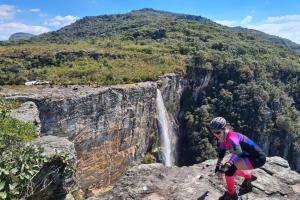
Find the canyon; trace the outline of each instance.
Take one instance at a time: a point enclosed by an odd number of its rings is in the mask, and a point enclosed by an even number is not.
[[[35,117],[32,121],[38,122],[40,126],[39,131],[40,137],[53,136],[65,139],[73,144],[76,154],[77,164],[76,168],[78,179],[78,186],[82,192],[89,196],[100,193],[111,187],[120,179],[130,167],[141,162],[146,153],[152,150],[153,145],[157,144],[158,133],[156,99],[158,88],[161,92],[165,106],[169,114],[169,118],[179,140],[184,133],[181,129],[177,117],[180,113],[181,97],[183,91],[190,90],[192,94],[191,98],[197,100],[199,91],[205,88],[209,88],[211,83],[217,80],[216,76],[210,71],[197,69],[188,70],[186,77],[179,74],[167,74],[161,77],[155,82],[147,82],[101,87],[95,87],[74,85],[50,87],[46,85],[25,87],[21,89],[3,88],[0,92],[0,96],[4,96],[9,99],[16,99],[26,103],[31,102],[31,106],[15,111],[17,117],[24,118],[24,114],[32,112],[32,109],[36,109]],[[300,171],[300,152],[293,149],[293,137],[288,135],[259,136],[258,142],[269,156],[280,156],[289,161],[293,170]]]

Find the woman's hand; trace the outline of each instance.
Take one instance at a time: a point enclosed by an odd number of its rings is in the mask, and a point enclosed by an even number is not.
[[[215,168],[215,175],[219,177],[220,179],[223,175],[223,174],[220,170],[222,166],[220,165],[222,164],[217,164]]]
[[[225,173],[219,172],[215,173],[216,176],[220,178],[222,178],[224,174]]]
[[[227,162],[226,164],[225,162],[224,166],[223,164],[219,170],[220,172],[225,173],[230,169],[231,165],[231,164]]]
[[[215,168],[215,173],[220,172],[221,166],[221,164],[217,164]]]

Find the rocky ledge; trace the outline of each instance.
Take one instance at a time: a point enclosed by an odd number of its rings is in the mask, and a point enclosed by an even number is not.
[[[133,200],[133,199],[146,200],[216,200],[225,192],[225,182],[221,178],[217,178],[214,174],[214,167],[217,160],[209,160],[199,164],[188,167],[166,167],[161,164],[153,164],[136,166],[127,171],[126,173],[111,190],[97,197],[92,197],[88,200],[110,200],[120,199]],[[239,194],[241,200],[280,200],[287,199],[292,200],[300,199],[300,175],[290,169],[288,162],[279,157],[270,157],[262,168],[253,170],[253,174],[259,178],[253,182],[253,191],[245,194]],[[236,191],[239,192],[239,187],[243,178],[236,177]]]

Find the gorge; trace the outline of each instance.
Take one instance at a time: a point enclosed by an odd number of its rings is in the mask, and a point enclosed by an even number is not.
[[[202,91],[213,83],[216,76],[210,71],[191,69],[185,78],[179,74],[170,74],[161,76],[157,82],[147,82],[135,84],[95,88],[86,86],[57,86],[53,88],[46,86],[40,86],[21,91],[1,91],[1,96],[8,98],[20,100],[24,102],[31,101],[36,104],[39,114],[41,137],[49,135],[66,138],[74,144],[77,156],[77,167],[79,188],[87,194],[91,193],[96,194],[116,182],[133,163],[139,163],[147,152],[151,152],[152,146],[158,142],[157,110],[156,105],[157,89],[160,90],[171,121],[179,140],[184,137],[185,132],[180,129],[180,118],[183,100],[182,96],[188,92],[190,101],[197,101]],[[293,149],[293,140],[291,135],[281,134],[269,136],[254,136],[269,156],[278,155],[288,160],[294,170],[300,171],[299,153]]]

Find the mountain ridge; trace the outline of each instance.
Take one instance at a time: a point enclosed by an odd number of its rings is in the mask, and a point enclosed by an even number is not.
[[[159,17],[165,17],[169,19],[176,20],[186,20],[195,21],[203,23],[205,22],[214,24],[218,24],[211,20],[201,16],[179,13],[175,13],[167,11],[156,10],[151,8],[142,8],[144,9],[133,10],[127,13],[121,14],[115,14],[91,16],[87,16],[80,19],[73,23],[58,30],[42,34],[34,37],[34,40],[56,41],[58,36],[60,39],[58,41],[69,41],[74,39],[83,38],[93,38],[99,36],[105,36],[110,34],[114,27],[122,26],[118,29],[113,31],[114,32],[122,31],[126,29],[122,24],[125,22],[120,22],[121,20],[127,22],[135,18],[142,17],[147,17],[152,16],[155,20],[159,20]],[[234,27],[230,29],[239,31],[260,37],[269,41],[276,45],[290,49],[300,53],[300,45],[296,43],[285,38],[268,34],[257,30],[244,28],[240,27]],[[98,32],[90,31],[92,29],[101,29],[102,31]],[[72,29],[76,29],[79,31],[72,33]],[[109,24],[107,22],[113,23],[113,25],[108,28]],[[145,24],[141,23],[139,27],[142,28]],[[136,28],[133,26],[138,26],[133,24],[131,28]],[[118,20],[120,24],[115,24]]]
[[[42,34],[33,39],[38,40],[55,41],[54,37],[58,37],[62,36],[66,33],[66,36],[62,38],[62,41],[68,40],[73,37],[77,38],[80,37],[89,37],[102,36],[110,33],[113,28],[118,28],[114,32],[121,31],[125,29],[124,24],[129,22],[129,28],[136,28],[137,26],[141,27],[149,22],[152,22],[159,19],[160,17],[164,17],[170,19],[185,19],[199,21],[212,21],[203,17],[199,16],[190,15],[184,14],[180,14],[164,11],[160,11],[149,8],[145,8],[138,10],[134,10],[128,13],[122,14],[99,15],[97,16],[87,16],[80,19],[75,22],[56,31],[51,32]],[[102,30],[99,32],[92,31],[94,26],[95,27]],[[72,34],[68,33],[73,29],[77,29],[79,31]],[[150,16],[154,18],[150,19],[140,19],[138,18],[148,17]],[[139,19],[136,24],[131,22],[134,19]]]

